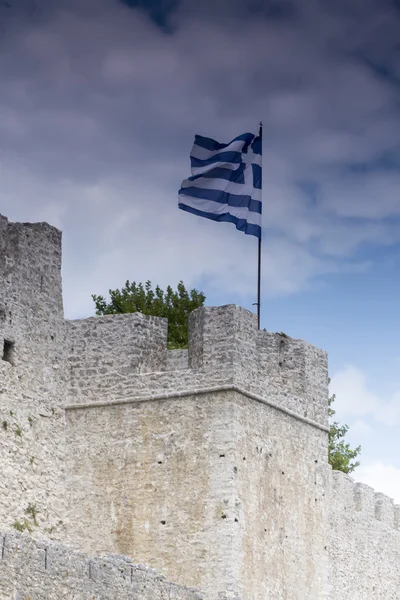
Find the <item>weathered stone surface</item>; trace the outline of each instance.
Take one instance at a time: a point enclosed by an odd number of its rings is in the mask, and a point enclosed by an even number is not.
[[[326,465],[327,437],[324,431],[298,421],[265,404],[253,401],[234,390],[179,398],[68,411],[68,446],[73,450],[69,459],[69,520],[74,543],[87,552],[116,552],[131,555],[141,562],[152,565],[172,580],[200,587],[214,600],[229,589],[247,600],[262,598],[320,598],[327,573],[327,545],[325,489],[329,470]]]
[[[133,564],[129,558],[109,556],[88,557],[65,546],[45,541],[36,541],[18,533],[0,533],[0,600],[117,600],[200,600],[204,597],[194,589],[185,588],[169,582],[153,570],[141,565]]]
[[[343,473],[334,471],[332,475],[332,487],[330,493],[330,572],[329,581],[330,585],[329,600],[351,600],[398,600],[400,596],[400,537],[399,524],[400,506],[394,505],[393,500],[383,494],[377,493],[367,485],[353,482],[353,479]]]
[[[188,370],[188,350],[169,350],[167,354],[167,368],[169,371],[182,370]]]
[[[61,288],[61,233],[47,224],[15,224],[0,216],[0,530],[7,532],[0,535],[0,600],[113,599],[191,600],[198,593],[179,585],[196,585],[208,600],[399,600],[400,510],[389,498],[332,471],[327,463],[328,377],[326,354],[299,339],[258,330],[255,315],[234,305],[201,308],[190,315],[188,351],[167,351],[167,321],[137,314],[64,321]],[[153,566],[178,585],[172,585],[146,568],[134,567],[130,560]],[[130,555],[131,560],[120,556],[89,558],[93,554]],[[36,540],[17,534],[16,529],[31,533]]]
[[[32,224],[10,223],[4,217],[0,217],[0,466],[0,527],[30,527],[35,534],[62,536],[65,524],[65,432],[64,413],[66,372],[65,367],[65,329],[62,304],[61,283],[61,232],[46,224]],[[11,351],[4,357],[4,342],[12,343]],[[36,511],[37,515],[34,520],[31,513]]]
[[[327,425],[327,392],[328,378],[326,353],[302,341],[277,334],[257,330],[256,316],[248,311],[233,305],[219,307],[204,307],[193,312],[189,321],[189,339],[188,364],[186,364],[186,353],[181,351],[161,352],[167,325],[163,320],[139,315],[121,315],[74,322],[70,338],[70,362],[71,366],[68,402],[73,405],[128,400],[170,392],[187,392],[219,386],[235,386],[264,398],[303,417],[315,421],[323,427]],[[135,318],[142,324],[137,333],[131,326]],[[99,328],[108,331],[108,338],[98,332]],[[150,366],[143,356],[151,356]],[[117,340],[122,340],[119,355]],[[176,353],[176,358],[167,358],[172,353]]]

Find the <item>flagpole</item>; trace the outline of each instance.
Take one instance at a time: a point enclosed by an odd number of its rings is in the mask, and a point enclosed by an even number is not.
[[[261,304],[261,260],[262,238],[261,240],[262,234],[262,226],[261,231],[260,238],[258,238],[258,275],[257,298],[257,311],[258,325],[258,329],[260,329]],[[262,143],[262,138],[263,124],[264,123],[260,122],[259,135],[261,139],[261,145]]]

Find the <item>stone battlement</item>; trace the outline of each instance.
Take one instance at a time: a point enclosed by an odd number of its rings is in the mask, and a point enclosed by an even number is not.
[[[360,523],[365,523],[373,519],[381,523],[383,527],[388,527],[399,531],[399,545],[400,543],[400,505],[395,505],[393,499],[381,493],[377,492],[368,485],[354,481],[351,477],[339,471],[333,471],[332,482],[332,495],[337,510]]]
[[[354,599],[359,600],[384,600],[388,598],[395,600],[399,599],[400,573],[398,566],[400,559],[400,536],[399,523],[400,507],[394,504],[392,499],[363,484],[355,482],[348,476],[340,472],[332,472],[332,488],[329,498],[330,555],[331,555],[329,578],[331,586],[330,600]],[[342,596],[345,589],[346,596]]]
[[[163,319],[136,314],[109,316],[69,322],[70,365],[68,405],[127,401],[170,393],[190,393],[217,387],[235,387],[273,402],[278,406],[322,426],[327,426],[328,374],[326,353],[300,340],[295,340],[287,336],[257,330],[257,320],[255,315],[237,306],[229,305],[220,307],[203,307],[193,312],[189,320],[189,346],[187,354],[180,351],[178,369],[174,371],[177,365],[168,355],[177,351],[167,351],[167,322]]]

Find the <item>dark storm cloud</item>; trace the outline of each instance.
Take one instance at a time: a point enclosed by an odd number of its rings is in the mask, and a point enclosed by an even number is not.
[[[387,244],[399,241],[400,232],[389,219],[400,215],[399,189],[400,175],[396,164],[388,168],[399,147],[399,65],[400,13],[391,2],[307,0],[303,2],[222,0],[150,2],[129,0],[9,0],[10,7],[0,8],[0,160],[2,179],[0,211],[22,220],[46,218],[65,229],[67,308],[73,312],[90,304],[90,292],[103,291],[127,278],[197,281],[200,277],[220,287],[222,272],[225,286],[246,293],[254,283],[246,268],[252,247],[248,239],[226,228],[178,214],[175,197],[181,180],[188,175],[188,156],[194,132],[227,140],[243,131],[256,129],[259,119],[264,120],[266,261],[267,288],[280,294],[299,290],[313,277],[346,268],[365,268],[364,263],[352,265],[352,255],[362,243]]]
[[[179,5],[179,0],[117,0],[132,8],[142,10],[149,15],[152,20],[164,31],[169,32],[170,30],[170,17],[172,16]]]

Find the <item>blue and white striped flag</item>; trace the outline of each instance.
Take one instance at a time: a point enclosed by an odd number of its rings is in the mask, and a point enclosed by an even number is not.
[[[237,229],[247,234],[256,236],[261,239],[261,225],[262,203],[261,199],[262,177],[262,138],[251,133],[246,133],[237,137],[228,144],[221,144],[212,139],[196,135],[194,145],[190,156],[192,176],[183,181],[179,194],[179,208],[197,215],[217,221],[222,221],[234,223]]]

